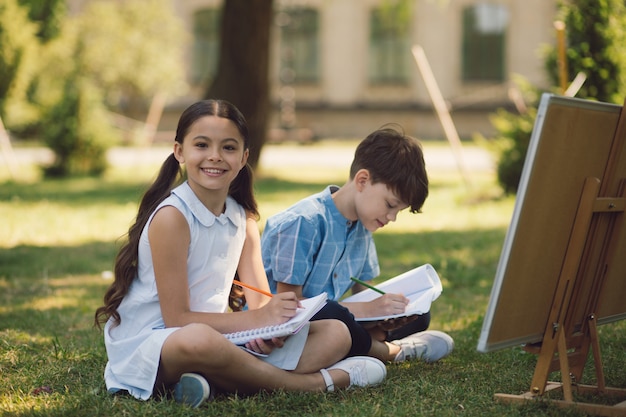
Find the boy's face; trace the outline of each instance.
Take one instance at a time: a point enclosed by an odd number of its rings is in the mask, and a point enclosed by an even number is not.
[[[382,183],[371,184],[371,180],[367,179],[359,185],[355,205],[358,219],[368,231],[373,232],[390,222],[395,221],[398,213],[409,205],[402,202],[386,184]]]

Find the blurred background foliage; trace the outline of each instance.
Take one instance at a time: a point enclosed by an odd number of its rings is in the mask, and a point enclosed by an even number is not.
[[[40,138],[55,154],[54,162],[44,170],[48,176],[99,175],[106,169],[105,155],[108,148],[119,143],[121,132],[110,123],[112,115],[123,114],[127,117],[141,119],[152,98],[159,94],[173,97],[187,91],[180,47],[187,39],[182,23],[172,11],[170,0],[144,0],[122,1],[90,0],[79,14],[69,14],[65,0],[3,0],[0,4],[0,117],[14,136]],[[575,97],[620,104],[626,94],[626,55],[621,52],[626,36],[626,7],[623,0],[560,0],[555,18],[565,23],[567,84],[580,72],[587,78]],[[541,91],[512,74],[525,105],[514,110],[500,109],[490,118],[497,134],[489,143],[496,152],[499,185],[506,194],[513,194],[517,191]],[[261,132],[270,114],[259,102],[267,93],[266,77],[253,81],[257,99],[244,101],[241,81],[255,78],[233,74],[234,53],[254,55],[253,62],[266,62],[259,55],[270,53],[262,48],[225,47],[221,52],[219,82],[206,87],[208,92],[216,92],[240,104]],[[562,95],[557,46],[548,46],[543,52],[545,68],[555,87],[550,92]],[[221,22],[241,22],[251,18],[245,0],[225,0]],[[246,39],[261,39],[250,32],[246,38],[239,35],[240,24],[223,25],[221,37],[247,46]],[[403,10],[412,3],[408,0],[389,1],[389,8]],[[251,31],[269,31],[269,24],[264,24]],[[262,147],[264,138],[259,138],[258,149]]]
[[[626,93],[626,54],[622,53],[626,37],[626,7],[623,0],[561,0],[556,18],[565,24],[566,43],[565,62],[567,78],[564,83],[569,84],[579,72],[585,75],[585,81],[575,96],[579,98],[618,104],[622,104]],[[490,119],[498,134],[493,145],[498,155],[497,171],[498,181],[505,194],[515,194],[520,180],[540,97],[540,91],[530,85],[519,77],[516,81],[526,104],[525,108],[514,112],[503,109],[498,110]],[[558,58],[558,47],[552,45],[544,50],[545,68],[554,86],[560,86]],[[564,94],[559,87],[554,87],[552,93]]]
[[[106,150],[120,141],[120,135],[110,121],[110,112],[119,112],[131,117],[138,116],[155,94],[177,94],[186,89],[180,46],[185,40],[185,33],[181,23],[172,13],[170,2],[163,0],[103,1],[99,0],[88,2],[80,14],[70,15],[63,0],[4,0],[0,6],[0,116],[12,134],[28,137],[39,137],[56,154],[52,165],[44,169],[48,176],[88,175],[101,174],[106,167]]]

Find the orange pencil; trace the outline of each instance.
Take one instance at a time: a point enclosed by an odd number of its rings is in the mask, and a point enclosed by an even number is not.
[[[262,294],[268,296],[268,297],[272,297],[274,296],[270,293],[261,289],[255,287],[241,282],[237,280],[233,280],[233,282],[234,284],[239,286],[244,287]]]

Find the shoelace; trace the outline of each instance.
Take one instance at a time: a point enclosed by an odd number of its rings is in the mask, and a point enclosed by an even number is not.
[[[427,349],[427,345],[409,344],[405,344],[401,346],[403,353],[404,351],[405,360],[415,359],[416,358],[420,358],[425,355]],[[406,351],[405,348],[409,348]],[[407,355],[407,351],[409,352]]]
[[[363,376],[362,368],[359,366],[355,366],[351,368],[350,369],[349,373],[350,381],[350,385],[363,386],[365,385],[364,380],[367,378]]]

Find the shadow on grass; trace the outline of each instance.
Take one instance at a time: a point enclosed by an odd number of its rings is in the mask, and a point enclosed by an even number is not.
[[[124,183],[117,181],[108,181],[98,178],[86,177],[61,180],[49,180],[32,184],[23,184],[11,182],[2,183],[0,189],[0,202],[18,200],[24,202],[50,201],[75,205],[92,205],[100,203],[113,204],[124,204],[130,202],[138,202],[149,184],[144,182],[132,182]]]
[[[92,242],[75,246],[42,246],[22,245],[11,248],[0,248],[0,280],[28,282],[33,283],[45,279],[62,277],[70,275],[93,274],[100,274],[104,271],[112,270],[114,262],[120,243],[116,242]]]

